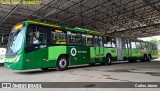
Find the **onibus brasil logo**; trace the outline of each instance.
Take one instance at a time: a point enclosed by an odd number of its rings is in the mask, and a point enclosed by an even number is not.
[[[41,84],[33,83],[14,83],[4,82],[6,83],[2,83],[1,87],[2,85],[2,88],[42,88]]]

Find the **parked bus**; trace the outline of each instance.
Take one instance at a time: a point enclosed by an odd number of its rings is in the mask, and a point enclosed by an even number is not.
[[[40,68],[43,70],[47,70],[50,68],[55,68],[60,71],[65,70],[69,67],[68,66],[74,65],[87,64],[93,65],[96,63],[106,64],[111,65],[112,61],[121,60],[126,60],[130,61],[139,60],[147,61],[148,60],[150,61],[152,57],[152,54],[148,52],[148,50],[146,46],[147,42],[140,41],[136,40],[137,41],[127,39],[123,39],[119,37],[115,37],[104,35],[99,32],[93,31],[88,29],[78,28],[79,27],[73,28],[69,28],[57,25],[49,24],[33,21],[25,21],[14,26],[11,31],[8,42],[5,63],[5,67],[16,70],[22,70]],[[151,45],[153,49],[149,49],[152,51],[157,51],[155,45]]]
[[[5,59],[6,48],[0,48],[0,63],[4,63]]]
[[[136,39],[126,39],[119,37],[108,36],[106,37],[105,35],[104,42],[103,41],[104,45],[104,47],[103,45],[105,51],[104,54],[111,55],[111,60],[114,61],[122,61],[137,62],[135,61],[140,60],[142,62],[152,61],[151,60],[151,59],[155,59],[158,58],[158,48],[156,44],[140,40]],[[111,64],[110,62],[109,64]]]

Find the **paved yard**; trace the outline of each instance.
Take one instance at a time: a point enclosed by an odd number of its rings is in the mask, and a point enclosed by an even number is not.
[[[52,69],[48,71],[43,71],[40,69],[29,70],[21,71],[17,71],[8,69],[3,67],[3,64],[0,65],[0,81],[5,82],[9,81],[18,82],[20,81],[25,82],[145,82],[160,82],[160,61],[156,60],[149,62],[143,62],[131,63],[123,62],[115,63],[112,65],[100,65],[92,66],[92,67],[87,65],[72,67],[65,71],[57,71],[54,69]]]
[[[92,66],[92,67],[87,65],[72,67],[65,71],[57,71],[54,69],[52,69],[48,71],[43,71],[40,69],[28,70],[22,71],[18,71],[7,69],[3,67],[3,64],[0,65],[0,81],[3,82],[160,82],[160,63],[159,58],[158,60],[154,60],[150,62],[138,62],[134,63],[122,62],[117,62],[112,65],[100,65]],[[54,90],[63,91],[106,91],[107,88],[83,88],[77,89],[69,88],[67,89],[63,88],[59,89],[55,88],[50,91],[56,91]],[[153,88],[138,88],[134,89],[130,88],[124,88],[126,89],[120,88],[115,89],[113,88],[109,88],[107,90],[116,91],[122,91],[126,90],[131,91],[153,91]],[[159,88],[155,88],[154,91],[160,91],[160,89]],[[39,91],[43,91],[46,89],[38,89]],[[17,91],[17,90],[20,91],[23,89],[15,89]],[[6,91],[6,90],[6,89],[3,89],[0,91]],[[7,89],[8,90],[10,91],[14,90],[12,89]],[[28,91],[28,89],[23,90],[26,91]],[[47,91],[51,89],[47,89],[46,88]],[[36,89],[32,89],[33,91]]]

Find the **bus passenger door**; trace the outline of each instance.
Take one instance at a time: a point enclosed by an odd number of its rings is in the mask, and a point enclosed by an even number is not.
[[[94,44],[95,56],[95,63],[98,63],[99,61],[99,41],[98,36],[95,36],[94,39],[95,39]]]
[[[122,40],[123,42],[122,38],[118,37],[115,38],[116,42],[117,52],[117,60],[121,60],[119,61],[123,60],[123,56],[122,45]]]
[[[26,69],[37,68],[41,68],[45,67],[44,64],[44,63],[48,61],[48,56],[47,41],[47,33],[48,35],[47,31],[48,33],[47,29],[44,28],[31,25],[30,25],[29,29],[27,33],[26,42],[25,53],[26,51]]]
[[[102,40],[102,37],[98,36],[95,36],[95,55],[96,59],[95,62],[102,62],[103,60],[102,54],[103,54]]]
[[[104,55],[104,51],[103,38],[102,36],[99,36],[99,62],[103,62]]]

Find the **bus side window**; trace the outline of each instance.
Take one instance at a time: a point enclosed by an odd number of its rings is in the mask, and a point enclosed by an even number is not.
[[[86,36],[86,46],[93,46],[93,36],[88,34]]]
[[[99,36],[99,39],[100,47],[103,47],[103,40],[101,36]]]
[[[143,42],[141,43],[142,49],[145,49],[146,47],[145,43]]]
[[[115,38],[113,38],[111,39],[112,43],[112,47],[116,47],[116,45]]]
[[[156,44],[154,44],[154,50],[157,50],[158,48]]]
[[[47,31],[47,29],[43,28],[39,28],[38,31],[35,32],[35,34],[38,40],[40,45],[46,45],[47,43],[47,33],[45,32],[40,32],[43,31]]]
[[[137,49],[141,49],[141,47],[140,42],[136,42],[136,47]]]
[[[150,47],[150,44],[149,43],[145,43],[147,44],[147,48],[149,51]]]
[[[127,50],[128,46],[128,41],[125,41],[125,47]]]
[[[84,34],[82,34],[82,45],[84,45],[85,47],[86,43],[86,35]]]
[[[66,32],[65,31],[53,29],[52,32],[52,44],[63,44],[61,45],[66,44]]]
[[[125,41],[126,40],[122,39],[122,48],[126,48],[125,45]]]
[[[144,47],[142,42],[140,43],[141,45],[141,49],[145,48]]]
[[[154,44],[151,44],[152,51],[154,48],[154,46],[153,48]]]
[[[94,36],[94,46],[97,47],[102,47],[106,45],[104,43],[103,45],[103,40],[102,36]]]
[[[132,45],[131,46],[131,41],[128,41],[128,48],[131,49]]]
[[[131,42],[131,47],[132,49],[136,49],[136,45],[135,42]]]
[[[152,50],[152,44],[150,44],[150,50]]]
[[[76,33],[75,39],[76,43],[76,45],[81,45],[81,33]]]
[[[100,43],[99,44],[99,40],[98,36],[93,36],[95,37],[94,46],[98,47]]]
[[[82,34],[82,45],[87,46],[93,46],[93,36],[89,34]]]
[[[106,38],[106,43],[103,45],[106,47],[112,47],[111,40],[111,38],[107,37]]]
[[[81,33],[71,32],[72,31],[67,31],[67,41],[68,45],[80,45],[81,43]]]
[[[103,37],[103,43],[104,45],[102,46],[106,47],[106,37]]]

